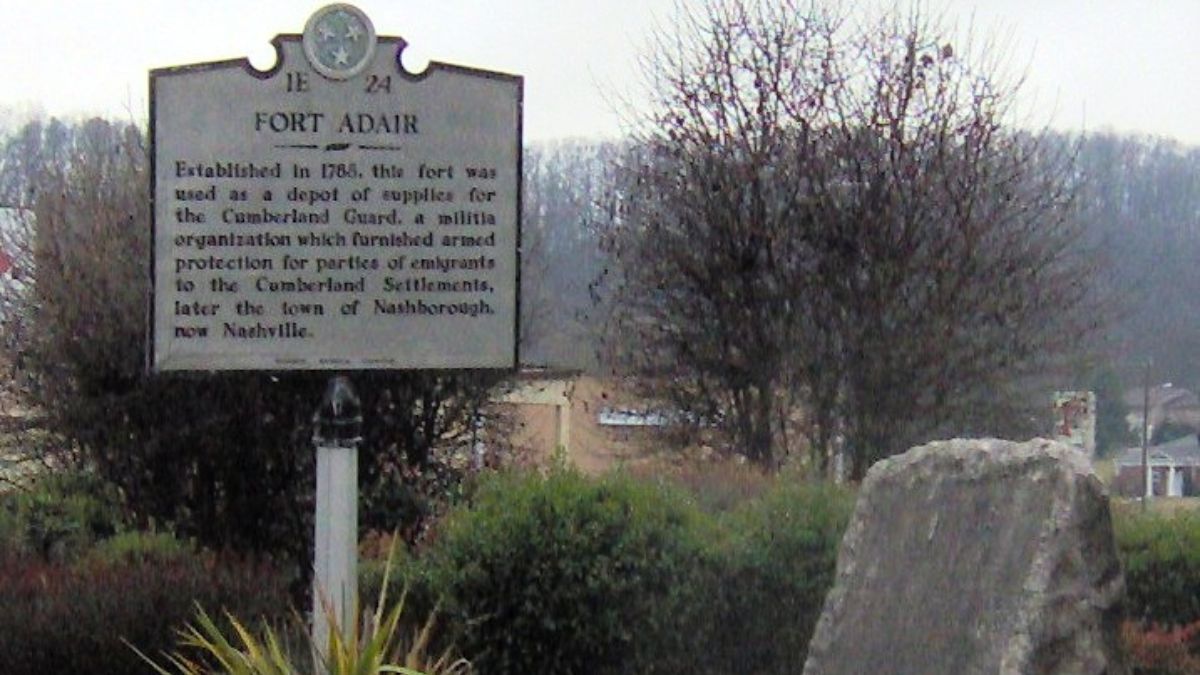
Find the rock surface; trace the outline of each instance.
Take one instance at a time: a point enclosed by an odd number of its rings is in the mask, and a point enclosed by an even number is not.
[[[1107,496],[1085,457],[1075,449],[1053,441],[954,440],[928,444],[875,465],[867,475],[840,550],[835,585],[828,596],[809,650],[804,675],[1127,674],[1118,639],[1124,583],[1114,544]]]

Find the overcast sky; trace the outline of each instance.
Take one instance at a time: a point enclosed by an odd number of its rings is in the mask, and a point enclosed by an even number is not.
[[[260,67],[269,67],[275,56],[267,42],[277,33],[300,33],[310,13],[325,3],[276,0],[210,0],[182,2],[155,0],[3,0],[0,4],[0,24],[6,27],[0,46],[0,121],[31,111],[55,115],[104,114],[145,120],[149,68],[248,56]],[[933,6],[1006,38],[1014,62],[1028,68],[1027,100],[1034,106],[1034,117],[1062,128],[1149,133],[1200,145],[1200,0],[929,0]],[[635,55],[653,28],[669,19],[674,0],[361,0],[355,3],[370,16],[379,33],[405,37],[414,62],[431,59],[522,74],[526,79],[526,137],[532,139],[617,135],[622,127],[614,100],[635,80]],[[865,5],[891,4],[889,0],[863,0]]]

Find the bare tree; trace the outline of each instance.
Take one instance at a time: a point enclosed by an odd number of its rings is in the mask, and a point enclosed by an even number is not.
[[[935,434],[998,429],[993,411],[1011,401],[1021,382],[1071,353],[1096,328],[1088,297],[1093,260],[1081,246],[1078,221],[1072,217],[1073,186],[1069,152],[1009,127],[1017,86],[1007,84],[983,58],[994,53],[954,46],[939,25],[917,10],[856,24],[818,3],[730,0],[690,13],[682,5],[679,32],[663,35],[645,64],[656,99],[639,141],[640,155],[626,166],[625,213],[613,228],[611,248],[620,263],[615,330],[634,337],[618,355],[696,417],[721,423],[740,452],[769,468],[798,446],[790,431],[802,412],[813,461],[823,467],[840,438],[852,459],[852,476],[861,477],[870,463]]]

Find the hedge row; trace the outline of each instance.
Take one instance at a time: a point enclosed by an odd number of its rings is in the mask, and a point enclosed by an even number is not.
[[[686,488],[668,481],[619,475],[593,480],[565,468],[547,474],[503,473],[489,477],[443,523],[419,555],[402,558],[394,575],[397,590],[406,585],[414,616],[424,616],[440,601],[444,640],[472,658],[479,673],[639,673],[756,674],[799,673],[825,593],[832,582],[838,545],[852,506],[853,494],[837,487],[788,479],[744,483],[750,487],[712,498],[710,478],[685,480]],[[215,613],[225,608],[247,622],[289,612],[288,577],[267,565],[200,552],[168,536],[128,533],[78,547],[45,547],[45,541],[90,541],[94,526],[74,527],[89,510],[60,514],[34,503],[22,507],[27,523],[71,524],[24,530],[49,535],[0,555],[0,660],[6,673],[85,672],[146,673],[125,640],[152,654],[175,647],[174,629],[194,617],[196,603]],[[1128,588],[1127,642],[1145,665],[1189,658],[1200,613],[1200,515],[1165,516],[1118,508],[1113,517]],[[362,587],[368,600],[378,589],[378,567],[369,569]]]
[[[569,470],[557,470],[544,477],[533,474],[503,474],[484,481],[471,503],[458,508],[421,556],[403,561],[397,584],[407,584],[414,602],[427,610],[440,597],[451,638],[485,673],[801,673],[809,639],[833,576],[839,542],[853,504],[853,494],[836,487],[779,479],[739,500],[713,500],[663,482],[620,475],[591,480]],[[1144,515],[1133,509],[1114,510],[1115,535],[1127,578],[1127,614],[1151,636],[1200,621],[1200,515]]]
[[[102,543],[84,558],[72,564],[26,555],[11,555],[0,562],[0,662],[6,675],[43,675],[47,673],[102,673],[113,675],[152,673],[128,644],[154,656],[177,647],[177,629],[193,619],[198,605],[217,615],[226,610],[253,623],[256,617],[280,618],[288,609],[287,579],[269,565],[197,551],[164,535],[141,535],[134,533]]]
[[[1134,506],[1128,505],[1114,511],[1114,528],[1118,547],[1123,563],[1127,588],[1127,612],[1130,619],[1169,626],[1182,626],[1200,621],[1200,513],[1185,512],[1169,515],[1142,512]]]
[[[553,673],[557,675],[619,673],[798,673],[825,594],[832,581],[837,547],[852,505],[852,494],[834,487],[780,482],[738,507],[715,513],[710,505],[670,483],[618,475],[593,480],[561,468],[544,477],[534,474],[502,474],[485,481],[470,503],[456,510],[420,557],[402,562],[399,585],[407,584],[412,600],[423,607],[441,597],[443,623],[458,649],[472,659],[479,672],[491,675]]]

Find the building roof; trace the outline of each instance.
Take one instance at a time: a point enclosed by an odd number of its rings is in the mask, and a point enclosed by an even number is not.
[[[1194,433],[1177,439],[1147,448],[1151,464],[1160,464],[1167,463],[1175,465],[1192,466],[1200,466],[1200,438]],[[1142,462],[1142,452],[1140,446],[1124,450],[1115,460],[1116,466],[1140,466]]]
[[[1151,387],[1149,391],[1149,402],[1152,410],[1165,408],[1180,409],[1189,409],[1200,408],[1200,397],[1187,388],[1168,383]],[[1141,414],[1146,393],[1140,388],[1126,390],[1123,396],[1124,402],[1131,412]]]

